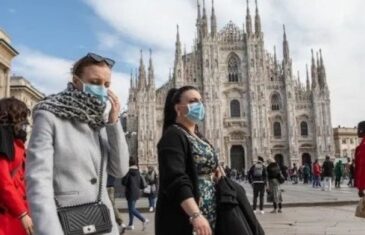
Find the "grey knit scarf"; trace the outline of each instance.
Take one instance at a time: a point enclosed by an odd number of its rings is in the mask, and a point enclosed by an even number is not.
[[[57,94],[48,96],[42,101],[35,106],[34,111],[39,110],[46,110],[52,113],[59,118],[73,121],[77,121],[88,124],[91,128],[97,130],[105,126],[105,122],[103,119],[103,114],[106,105],[97,98],[96,97],[76,89],[72,83],[68,83],[67,89]]]

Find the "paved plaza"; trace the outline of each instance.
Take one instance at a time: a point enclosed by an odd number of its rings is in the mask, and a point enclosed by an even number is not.
[[[284,208],[284,213],[280,214],[273,214],[269,213],[269,209],[265,210],[268,212],[263,215],[256,215],[264,228],[266,235],[365,235],[365,219],[356,218],[354,215],[355,206],[339,206],[337,207],[308,207]],[[153,224],[154,213],[145,213],[150,220],[151,218],[151,223],[146,231],[142,232],[141,229],[141,223],[137,220],[135,224],[137,230],[131,231],[127,231],[125,235],[154,235]],[[128,215],[123,213],[123,217],[127,222],[128,218]]]
[[[347,187],[345,184],[339,189],[333,188],[331,192],[323,191],[320,189],[314,189],[309,185],[297,184],[299,185],[293,185],[289,182],[282,185],[284,200],[284,213],[280,214],[271,214],[271,204],[265,204],[265,215],[258,214],[257,216],[263,227],[267,235],[365,235],[365,219],[356,218],[354,215],[355,208],[358,201],[357,193],[356,189]],[[135,224],[136,230],[126,232],[127,235],[154,235],[153,224],[155,214],[147,212],[147,201],[144,197],[136,204],[152,222],[146,231],[141,231],[142,224],[135,218]],[[126,209],[125,199],[118,199],[117,203],[123,212],[123,219],[128,223],[128,214],[125,213]],[[252,190],[250,185],[246,183],[242,183],[247,192],[248,197],[252,202]]]

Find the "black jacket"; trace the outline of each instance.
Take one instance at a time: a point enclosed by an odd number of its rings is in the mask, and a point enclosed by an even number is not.
[[[325,160],[322,167],[322,176],[325,177],[333,177],[333,172],[334,166],[333,162],[329,160]]]
[[[250,169],[248,173],[248,178],[250,183],[266,183],[267,175],[265,166],[261,163],[255,163]],[[255,176],[255,169],[256,165],[260,165],[258,166],[262,167],[262,175],[260,176]]]
[[[237,183],[233,181],[227,177],[223,177],[218,183],[216,187],[217,191],[217,219],[216,224],[215,235],[264,235],[265,233],[258,221],[247,198],[246,193],[243,187]]]
[[[145,186],[144,180],[141,176],[139,170],[137,169],[130,168],[127,174],[123,177],[122,182],[122,183],[125,187],[125,195],[127,200],[138,200],[141,195],[141,189],[145,188],[146,184]]]
[[[159,172],[160,176],[158,198],[156,209],[155,222],[155,235],[191,235],[193,229],[188,216],[183,210],[180,204],[185,200],[189,198],[194,198],[198,202],[199,196],[197,182],[197,174],[193,160],[191,146],[186,136],[180,129],[173,125],[168,128],[163,135],[158,144],[158,154]]]

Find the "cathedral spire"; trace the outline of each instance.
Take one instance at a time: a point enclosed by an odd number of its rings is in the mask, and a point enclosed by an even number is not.
[[[314,54],[313,49],[311,49],[312,58],[311,67],[311,75],[312,89],[315,89],[317,86],[317,70]]]
[[[205,0],[203,0],[203,9],[202,24],[202,33],[203,35],[201,36],[206,37],[208,34],[208,21],[207,17],[205,4]]]
[[[287,40],[286,29],[285,30],[285,25],[283,25],[283,50],[284,62],[287,63],[289,62],[290,58],[289,48],[289,44]]]
[[[326,74],[324,63],[323,60],[322,51],[321,49],[319,50],[320,56],[320,75],[322,83],[322,85],[321,83],[322,87],[327,87]]]
[[[249,0],[247,0],[247,6],[246,21],[246,30],[248,35],[251,35],[252,33],[252,21],[250,13],[249,4]]]
[[[309,91],[310,89],[310,84],[309,75],[308,64],[306,64],[306,90]]]
[[[274,46],[274,64],[276,69],[277,69],[278,63],[277,64],[277,59],[276,46]]]
[[[182,54],[181,47],[180,36],[179,29],[179,25],[177,25],[176,43],[175,44],[176,48],[175,49],[175,65],[179,59],[181,59]]]
[[[131,70],[130,77],[130,90],[133,90],[134,88],[134,84],[133,79],[134,81],[133,74],[133,70]]]
[[[150,57],[149,62],[148,75],[148,79],[149,87],[154,88],[155,86],[154,75],[154,71],[152,59],[152,49],[150,49]]]
[[[214,2],[214,0],[212,0],[212,6],[211,21],[211,34],[212,38],[216,36],[217,30],[217,21],[215,13]]]
[[[259,13],[258,5],[257,0],[255,0],[256,5],[255,20],[255,32],[258,36],[261,32],[261,19]]]
[[[138,84],[138,88],[141,89],[145,88],[147,84],[146,79],[146,73],[144,64],[143,59],[143,52],[144,51],[140,50],[140,60],[139,73]]]

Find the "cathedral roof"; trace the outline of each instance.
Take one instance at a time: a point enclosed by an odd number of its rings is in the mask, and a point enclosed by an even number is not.
[[[219,32],[220,36],[223,41],[228,41],[230,42],[242,40],[243,36],[243,33],[237,25],[236,25],[231,21]]]

